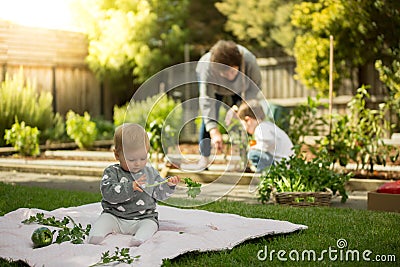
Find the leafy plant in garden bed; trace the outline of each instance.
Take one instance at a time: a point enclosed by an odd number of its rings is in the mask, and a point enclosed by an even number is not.
[[[88,148],[92,146],[94,141],[95,141],[97,136],[97,132],[96,123],[91,120],[90,114],[85,111],[83,117],[70,110],[66,116],[66,128],[68,136],[72,138],[78,146],[80,148]]]
[[[345,190],[345,184],[350,178],[352,174],[340,174],[331,169],[331,160],[325,156],[320,156],[308,161],[301,155],[293,155],[287,159],[283,159],[278,163],[265,170],[262,174],[260,183],[258,186],[258,199],[263,203],[269,201],[273,192],[279,193],[282,192],[325,192],[330,190],[334,193],[339,192],[342,198],[342,202],[346,201],[348,196]]]
[[[11,144],[16,150],[23,155],[30,156],[36,156],[40,154],[39,143],[39,139],[40,131],[35,127],[26,126],[23,120],[20,124],[16,116],[15,121],[10,130],[6,128],[4,138],[7,144]]]
[[[385,116],[388,109],[388,105],[384,103],[379,104],[379,108],[375,110],[366,107],[366,101],[370,96],[366,87],[363,86],[357,90],[357,93],[348,104],[350,114],[340,115],[333,117],[332,132],[317,142],[320,144],[320,151],[329,154],[335,164],[336,161],[342,166],[346,166],[351,160],[363,169],[368,168],[372,173],[375,165],[386,165],[388,158],[394,163],[399,156],[399,151],[395,147],[384,144],[383,139],[388,132],[390,132],[391,126]]]
[[[348,105],[349,114],[332,114],[331,131],[320,139],[316,141],[317,146],[311,146],[304,143],[304,137],[308,135],[322,135],[324,130],[329,128],[328,120],[326,116],[319,115],[318,109],[321,105],[318,97],[314,100],[309,97],[306,104],[299,105],[291,110],[288,120],[290,120],[290,128],[288,133],[295,146],[296,153],[300,153],[300,150],[306,145],[308,150],[318,157],[320,153],[328,154],[334,163],[339,163],[342,167],[352,162],[357,164],[357,169],[361,168],[367,170],[372,173],[375,165],[385,165],[389,162],[395,162],[399,157],[400,153],[397,147],[387,145],[382,141],[391,131],[395,126],[390,124],[387,116],[389,111],[398,106],[398,102],[391,100],[379,104],[377,109],[367,108],[367,103],[370,96],[368,92],[368,87],[362,86],[352,98]]]

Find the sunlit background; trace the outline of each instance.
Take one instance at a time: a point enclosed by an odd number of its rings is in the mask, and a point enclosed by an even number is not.
[[[79,31],[79,29],[74,25],[70,5],[71,0],[0,0],[0,19],[7,20],[21,25],[44,28],[68,30],[73,31]]]

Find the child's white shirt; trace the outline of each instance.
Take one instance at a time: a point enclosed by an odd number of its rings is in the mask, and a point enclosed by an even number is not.
[[[269,121],[263,121],[255,128],[254,137],[257,143],[249,149],[255,149],[263,151],[268,152],[274,156],[274,161],[279,162],[282,158],[286,158],[290,156],[294,153],[293,148],[293,144],[287,134],[275,124]]]

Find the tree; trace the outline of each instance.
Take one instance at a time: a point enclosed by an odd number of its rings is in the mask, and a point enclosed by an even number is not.
[[[74,0],[77,13],[77,18],[85,28],[89,39],[89,53],[87,60],[90,68],[102,79],[106,76],[121,77],[132,74],[136,83],[141,83],[160,70],[166,67],[183,61],[183,49],[187,35],[184,25],[188,0],[121,0],[117,1],[109,0],[90,0],[84,1]]]
[[[197,60],[219,40],[224,39],[235,39],[232,35],[223,30],[227,18],[216,9],[215,4],[218,0],[203,0],[201,1],[190,1],[188,9],[189,15],[186,22],[187,28],[190,34],[188,36],[188,43],[191,44],[191,57],[193,60]]]
[[[290,21],[290,15],[294,4],[302,2],[299,0],[266,0],[262,1],[256,0],[250,0],[246,1],[238,0],[223,0],[215,4],[218,10],[228,18],[225,27],[226,30],[232,32],[235,37],[244,44],[257,50],[276,48],[284,48],[286,53],[291,55],[295,37],[295,33]]]
[[[324,93],[328,92],[329,70],[329,36],[333,34],[335,41],[335,84],[339,84],[343,78],[351,77],[353,70],[361,67],[369,63],[373,64],[376,60],[381,59],[385,62],[392,62],[394,56],[391,51],[400,47],[400,2],[392,0],[320,0],[316,3],[304,2],[295,6],[292,15],[292,24],[300,31],[295,40],[294,53],[297,63],[297,71],[299,79],[307,86],[318,90]],[[360,87],[361,83],[354,86]]]

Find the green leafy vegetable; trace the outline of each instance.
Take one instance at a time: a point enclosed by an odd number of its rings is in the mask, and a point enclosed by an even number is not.
[[[34,248],[38,248],[50,245],[52,243],[53,239],[53,233],[46,227],[39,227],[41,228],[37,228],[32,234],[31,239],[34,245]]]
[[[112,254],[111,256],[109,251],[102,253],[102,256],[100,261],[94,264],[89,266],[89,267],[98,266],[114,262],[131,264],[132,263],[141,256],[139,255],[132,257],[129,253],[130,248],[125,248],[119,249],[117,246],[116,249],[113,255]]]
[[[56,238],[55,243],[60,243],[69,241],[74,244],[82,244],[86,236],[88,235],[92,225],[88,224],[84,229],[81,224],[76,224],[72,218],[68,216],[63,218],[63,220],[57,220],[54,216],[46,218],[43,213],[37,213],[36,216],[30,216],[30,218],[21,222],[27,224],[35,223],[62,228],[58,232],[58,234]],[[72,221],[73,228],[66,226]]]
[[[65,218],[61,221],[56,219],[54,216],[45,218],[44,214],[42,213],[38,213],[34,216],[30,216],[30,218],[23,221],[22,222],[22,223],[27,224],[36,223],[44,225],[52,226],[61,228],[62,227],[66,226],[70,221],[71,220],[67,217],[63,217]]]
[[[190,177],[189,179],[188,177],[183,179],[184,183],[186,184],[188,189],[187,194],[189,196],[193,198],[197,197],[201,192],[201,188],[200,190],[201,185],[200,183],[193,181]]]

